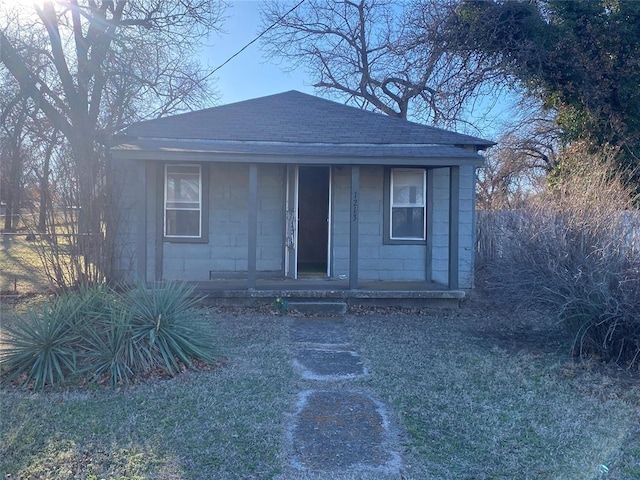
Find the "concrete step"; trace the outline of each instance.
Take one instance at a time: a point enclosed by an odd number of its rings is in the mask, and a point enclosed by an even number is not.
[[[336,301],[288,301],[288,307],[290,311],[294,311],[305,314],[320,315],[345,315],[347,308],[346,302]]]

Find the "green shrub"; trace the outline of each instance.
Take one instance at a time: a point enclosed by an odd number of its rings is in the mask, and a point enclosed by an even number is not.
[[[183,367],[192,366],[194,358],[211,364],[215,358],[214,338],[197,307],[200,299],[193,297],[193,289],[178,283],[172,283],[149,289],[141,285],[121,295],[104,286],[89,287],[60,295],[41,311],[29,310],[25,318],[17,318],[13,324],[4,328],[9,335],[0,354],[0,367],[3,383],[14,383],[42,390],[47,385],[56,386],[70,379],[86,378],[90,382],[107,383],[112,387],[133,381],[137,377],[161,370],[175,376]]]
[[[89,325],[98,325],[109,316],[109,306],[114,300],[113,292],[105,286],[82,287],[74,292],[58,296],[41,311],[28,310],[25,318],[18,318],[5,328],[9,338],[7,347],[1,351],[2,369],[7,371],[5,382],[17,381],[24,386],[33,383],[34,389],[42,389],[47,384],[59,384],[79,373],[79,360],[83,353],[83,340]]]

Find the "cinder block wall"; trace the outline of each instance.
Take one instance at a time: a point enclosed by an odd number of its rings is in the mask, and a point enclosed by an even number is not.
[[[144,224],[138,217],[143,214],[146,179],[145,163],[139,162],[133,163],[120,160],[113,160],[112,165],[114,172],[114,199],[116,203],[113,207],[118,211],[115,222],[108,226],[115,235],[116,254],[113,259],[113,269],[116,281],[128,281],[138,278],[142,272],[138,271],[144,266],[142,259],[146,253],[143,246],[141,250],[138,240],[140,235],[145,235]]]
[[[212,164],[208,165],[209,183],[209,243],[166,243],[161,237],[162,199],[162,163],[116,162],[120,193],[119,206],[122,216],[117,232],[117,243],[121,253],[116,260],[116,270],[124,280],[155,280],[158,249],[162,249],[162,279],[209,280],[209,270],[220,272],[244,272],[247,268],[248,232],[248,165]],[[429,171],[428,187],[432,201],[430,208],[431,250],[423,245],[383,245],[384,167],[361,167],[359,233],[359,278],[363,280],[394,280],[421,281],[431,277],[434,281],[447,284],[448,275],[449,168],[444,168]],[[281,271],[283,267],[285,177],[283,167],[278,165],[259,165],[257,271]],[[350,167],[333,167],[332,175],[332,276],[349,275]],[[460,167],[459,275],[461,288],[471,288],[473,284],[475,229],[474,219],[475,203],[474,181],[475,171],[473,167]],[[430,269],[427,263],[430,256]]]
[[[432,190],[433,199],[432,220],[432,279],[436,282],[448,284],[449,202],[449,168],[439,168],[431,171],[429,186]],[[461,166],[460,171],[460,194],[459,235],[459,282],[460,288],[472,288],[475,252],[475,216],[475,169],[471,166]]]
[[[422,281],[430,277],[434,282],[448,284],[449,202],[449,167],[430,170],[428,176],[428,187],[432,204],[428,209],[431,232],[430,253],[426,245],[385,245],[383,241],[384,167],[360,167],[359,266],[359,280]],[[350,187],[350,167],[338,167],[333,169],[333,216],[332,220],[333,246],[333,276],[348,275],[349,265]],[[475,227],[474,221],[475,199],[474,181],[475,171],[473,167],[465,166],[460,168],[459,284],[461,288],[471,288],[473,284],[473,271]],[[431,266],[427,265],[430,256]]]
[[[448,241],[449,237],[448,233],[449,225],[449,168],[432,169],[429,176],[428,188],[431,188],[431,192],[433,204],[431,210],[432,218],[431,222],[432,228],[432,261],[431,272],[432,280],[439,283],[448,284]]]
[[[248,226],[249,166],[233,164],[209,164],[209,242],[205,244],[172,242],[164,242],[164,258],[163,273],[164,279],[197,280],[208,280],[210,270],[221,274],[247,271],[248,241]],[[274,165],[260,165],[258,169],[258,214],[257,271],[280,271],[283,267],[283,236],[284,224],[283,199],[284,191],[282,166]]]
[[[476,233],[475,212],[476,208],[475,185],[475,178],[476,172],[473,166],[460,167],[460,206],[459,247],[459,280],[461,288],[473,288],[474,284],[475,255],[476,247]]]
[[[385,245],[383,240],[384,176],[384,168],[376,166],[360,168],[359,237],[359,280],[422,281],[426,279],[427,249],[425,245]],[[350,195],[350,168],[346,167],[334,168],[333,183],[333,197],[334,205],[332,226],[334,251],[333,262],[333,276],[349,275],[349,263]]]

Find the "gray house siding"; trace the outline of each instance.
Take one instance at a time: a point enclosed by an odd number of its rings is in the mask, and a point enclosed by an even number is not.
[[[432,264],[431,275],[433,281],[446,284],[448,280],[449,210],[449,168],[432,169],[429,179],[429,187],[432,193]],[[474,217],[475,207],[475,168],[471,166],[462,166],[460,172],[459,235],[459,247],[458,252],[459,262],[459,283],[461,288],[472,288],[473,282],[475,231]]]
[[[284,257],[285,213],[284,207],[286,182],[285,167],[281,165],[259,165],[258,170],[259,179],[258,188],[258,206],[257,257],[257,270],[263,272],[284,272]]]
[[[427,178],[428,186],[428,245],[387,245],[383,243],[384,167],[361,167],[360,189],[359,246],[359,278],[363,280],[412,281],[433,281],[444,284],[448,284],[449,212],[449,168],[429,169]],[[471,166],[460,167],[459,255],[459,284],[461,288],[473,288],[474,253],[475,169]],[[348,275],[349,259],[350,169],[338,167],[334,168],[333,183],[333,276]]]
[[[427,248],[423,245],[387,245],[383,244],[384,168],[379,166],[360,167],[359,232],[358,264],[359,278],[363,280],[414,281],[423,281],[427,279]],[[334,250],[333,263],[333,276],[348,276],[349,270],[350,183],[350,168],[338,167],[334,169],[333,190],[334,212],[332,225]]]
[[[124,215],[118,232],[119,244],[122,250],[117,268],[124,279],[200,281],[244,275],[247,271],[248,229],[249,166],[245,164],[211,163],[203,170],[208,176],[208,202],[203,212],[208,218],[208,241],[204,243],[167,241],[162,237],[164,164],[160,162],[127,162],[126,167],[120,162],[119,171],[122,193],[120,200]],[[449,208],[449,168],[429,169],[427,177],[428,211],[428,245],[384,245],[383,224],[385,167],[379,166],[362,166],[360,170],[360,184],[358,256],[358,277],[365,281],[433,281],[444,284],[448,282]],[[284,274],[285,202],[286,180],[284,165],[265,164],[258,167],[257,273],[273,275]],[[349,276],[351,167],[333,166],[332,171],[330,271],[335,279]],[[462,289],[473,287],[475,168],[465,166],[460,168],[459,251],[459,284]]]
[[[138,220],[144,200],[145,188],[139,188],[140,185],[145,185],[146,179],[145,164],[141,162],[133,163],[115,159],[112,164],[114,174],[113,178],[117,180],[114,187],[117,204],[113,206],[118,212],[116,220],[110,227],[115,230],[115,243],[117,251],[114,257],[113,271],[117,280],[129,280],[137,277],[140,270],[144,265],[144,260],[146,241],[146,233],[143,227],[144,223]],[[140,240],[141,235],[145,240]],[[144,245],[141,250],[139,245]],[[137,184],[138,188],[133,187]]]
[[[120,219],[115,226],[119,251],[115,258],[114,268],[118,279],[127,281],[138,280],[152,281],[161,280],[209,280],[211,270],[222,276],[231,272],[247,271],[248,231],[247,227],[248,207],[248,165],[208,164],[209,196],[204,211],[208,217],[208,243],[191,243],[175,241],[165,241],[163,237],[163,212],[164,164],[159,162],[132,162],[114,161],[115,177],[118,181]],[[257,266],[259,271],[281,271],[283,267],[282,256],[283,228],[283,167],[276,165],[264,165],[259,168],[260,173],[258,227]]]
[[[248,217],[249,165],[216,163],[208,165],[209,185],[209,202],[203,213],[208,216],[208,243],[202,244],[173,241],[165,241],[163,247],[163,280],[188,280],[201,281],[213,278],[224,278],[240,272],[247,272],[248,232]],[[283,190],[283,167],[278,165],[259,165],[258,209],[257,272],[281,272],[283,268]]]
[[[460,285],[464,288],[472,288],[474,284],[475,256],[476,248],[476,228],[475,217],[476,204],[475,199],[476,169],[472,166],[468,166],[460,168],[460,206],[459,239],[460,248],[459,259],[459,263]]]

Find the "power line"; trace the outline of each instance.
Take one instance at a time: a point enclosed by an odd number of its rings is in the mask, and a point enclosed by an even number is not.
[[[239,50],[217,67],[213,69],[210,73],[205,76],[202,80],[206,80],[212,75],[219,70],[245,50],[250,46],[257,41],[264,35],[273,28],[286,17],[300,6],[306,0],[300,0],[299,2],[258,35]]]

